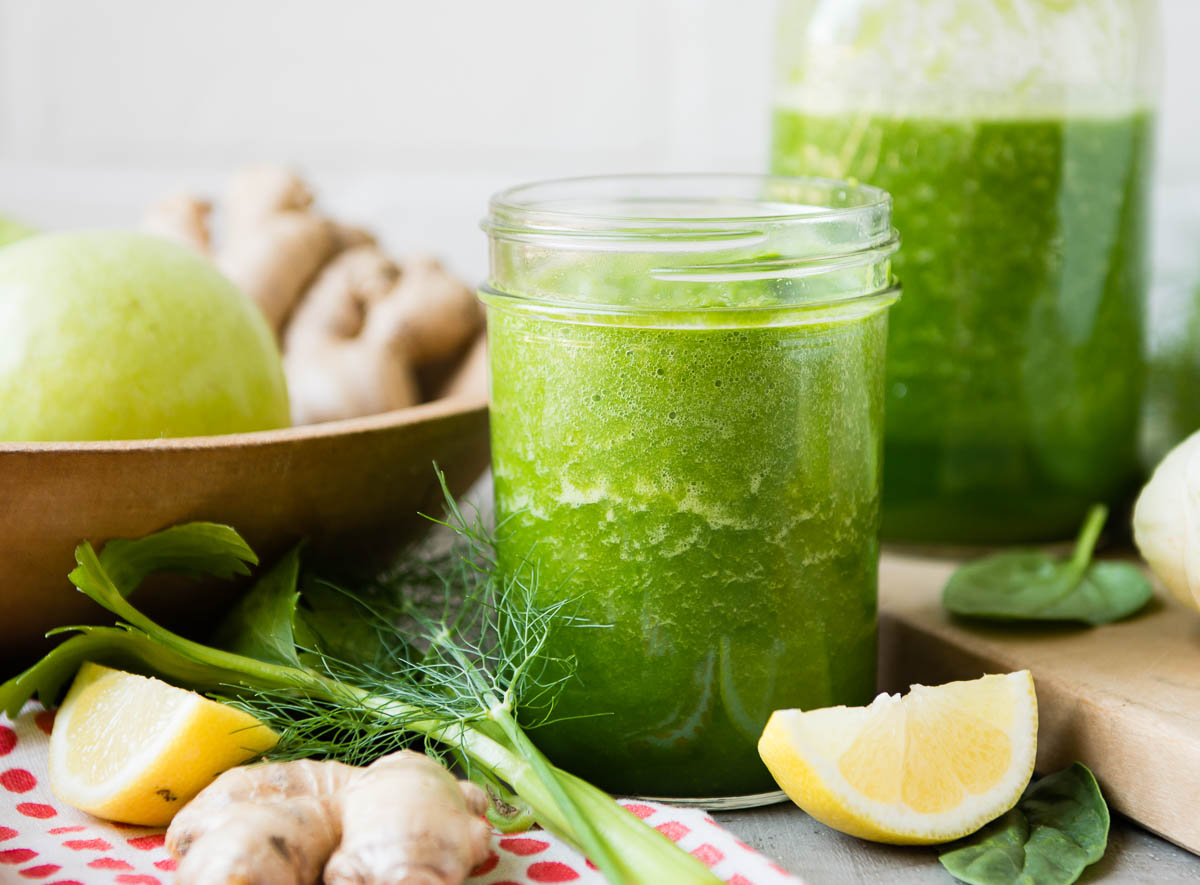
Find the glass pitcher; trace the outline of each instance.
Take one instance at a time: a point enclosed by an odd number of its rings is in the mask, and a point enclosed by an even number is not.
[[[1137,438],[1145,371],[1143,337],[1157,8],[1151,0],[783,0],[771,161],[773,171],[862,181],[890,191],[902,244],[895,265],[906,295],[892,314],[887,360],[883,528],[885,540],[924,543],[996,543],[1069,538],[1092,502],[1119,503],[1139,481]]]

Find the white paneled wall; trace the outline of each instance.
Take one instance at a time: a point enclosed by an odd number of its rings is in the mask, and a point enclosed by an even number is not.
[[[482,274],[486,247],[476,225],[489,192],[507,183],[554,175],[630,169],[759,169],[766,155],[774,6],[773,0],[442,0],[207,0],[201,4],[151,0],[0,0],[0,209],[51,227],[130,225],[148,200],[177,188],[215,191],[230,168],[252,160],[290,160],[311,172],[325,202],[349,217],[383,230],[398,250],[430,249],[447,255],[462,274]],[[1200,29],[1199,0],[1165,0],[1167,71],[1160,161],[1172,272],[1184,274],[1192,253],[1200,275],[1200,55],[1193,44]]]
[[[488,194],[507,184],[538,177],[617,170],[757,168],[765,157],[772,15],[771,0],[610,0],[600,3],[535,0],[430,2],[423,0],[212,0],[199,4],[137,0],[0,0],[0,209],[51,227],[129,225],[154,196],[182,187],[213,192],[230,169],[251,160],[287,160],[311,173],[323,199],[345,215],[385,231],[397,250],[430,249],[447,255],[465,275],[484,272],[485,243],[477,228]]]
[[[1159,129],[1159,153],[1154,245],[1155,295],[1151,325],[1159,337],[1169,337],[1177,331],[1178,325],[1173,316],[1181,304],[1190,304],[1200,280],[1200,56],[1195,43],[1195,35],[1200,33],[1200,0],[1159,0],[1163,3],[1164,33],[1164,77]]]

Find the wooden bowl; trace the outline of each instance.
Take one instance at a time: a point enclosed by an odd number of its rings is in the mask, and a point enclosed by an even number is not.
[[[487,405],[482,395],[437,401],[376,416],[274,431],[190,438],[72,443],[0,443],[0,663],[6,676],[51,645],[42,634],[61,624],[110,624],[115,619],[72,587],[66,577],[74,565],[73,549],[83,538],[98,544],[110,538],[139,536],[188,520],[211,520],[235,526],[265,563],[304,537],[317,558],[362,572],[376,569],[429,524],[418,513],[440,513],[442,496],[432,465],[436,460],[457,495],[477,480],[489,459]],[[135,596],[136,604],[155,617],[197,636],[218,620],[238,591],[231,583],[152,578]]]

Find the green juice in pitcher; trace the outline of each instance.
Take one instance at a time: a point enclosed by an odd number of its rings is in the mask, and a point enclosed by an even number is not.
[[[1142,348],[1147,173],[1153,123],[1145,113],[1106,118],[1012,119],[916,119],[861,115],[821,116],[780,109],[775,117],[774,170],[793,174],[817,169],[870,182],[891,192],[903,244],[894,264],[907,295],[892,317],[886,397],[884,536],[917,541],[1007,541],[1070,535],[1091,502],[1119,503],[1139,479],[1137,432],[1144,375]]]
[[[979,544],[1071,538],[1091,503],[1121,504],[1139,481],[1138,430],[1146,371],[1143,350],[1152,123],[1146,66],[1154,21],[1152,3],[1124,0],[1102,5],[1076,0],[893,0],[785,1],[781,18],[780,79],[774,117],[771,167],[777,173],[826,175],[869,183],[891,192],[902,245],[894,263],[906,296],[892,313],[887,363],[883,536],[889,541]]]

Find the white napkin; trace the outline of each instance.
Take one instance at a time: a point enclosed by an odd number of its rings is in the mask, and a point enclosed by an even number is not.
[[[164,846],[163,830],[104,822],[59,802],[50,791],[47,770],[49,737],[54,715],[31,701],[14,722],[0,714],[0,882],[54,885],[92,885],[99,882],[120,885],[166,885],[173,880],[174,863]],[[623,806],[703,861],[728,885],[803,885],[802,881],[737,839],[702,811],[623,799]],[[579,853],[543,830],[510,835],[493,834],[491,856],[468,878],[469,885],[515,885],[568,882],[601,885],[604,880]]]

